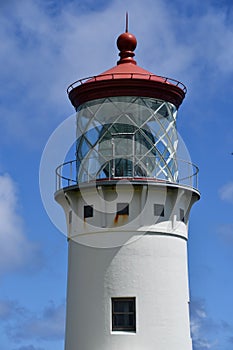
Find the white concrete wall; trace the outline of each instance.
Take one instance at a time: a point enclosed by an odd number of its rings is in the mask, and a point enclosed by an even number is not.
[[[189,309],[188,304],[189,300],[187,266],[186,241],[176,237],[147,234],[140,239],[128,245],[118,248],[103,249],[86,247],[69,240],[69,269],[67,303],[66,346],[65,350],[117,350],[121,349],[148,350],[156,349],[163,350],[171,349],[176,350],[191,350],[191,343],[189,325]],[[136,333],[111,332],[111,297],[136,297]]]
[[[179,208],[187,208],[187,217],[192,204],[198,197],[189,190],[180,188],[169,189],[162,186],[152,186],[149,190],[139,186],[135,190],[130,203],[130,215],[126,220],[115,222],[115,212],[110,213],[103,218],[102,208],[104,203],[96,201],[96,191],[89,188],[85,191],[86,202],[93,204],[96,211],[93,218],[89,218],[82,222],[84,200],[77,189],[66,193],[72,215],[68,223],[69,233],[69,251],[66,334],[65,350],[153,350],[192,350],[192,345],[190,335],[188,275],[187,268],[187,233],[188,219],[185,224],[179,220]],[[136,333],[112,332],[111,327],[111,297],[136,297]],[[165,218],[154,218],[153,203],[165,203]],[[111,198],[113,189],[108,186],[102,186],[102,197],[114,208],[114,203],[109,202]],[[123,187],[121,197],[116,200],[122,202],[127,201],[127,187]],[[67,201],[62,193],[55,198],[67,209]],[[95,248],[101,246],[110,246],[110,242],[114,242],[113,247],[107,248]],[[80,244],[80,242],[94,245],[91,247]],[[115,236],[122,238],[114,240]],[[143,208],[143,215],[139,215]]]

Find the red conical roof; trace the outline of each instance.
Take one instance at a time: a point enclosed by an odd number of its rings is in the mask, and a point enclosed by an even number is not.
[[[85,102],[95,99],[118,96],[136,96],[158,98],[172,103],[178,108],[182,102],[185,96],[186,90],[185,86],[181,83],[175,80],[155,75],[148,71],[138,66],[134,58],[134,53],[137,43],[135,36],[127,31],[120,35],[117,40],[117,45],[120,52],[119,54],[120,58],[116,66],[99,75],[89,78],[79,80],[69,86],[67,90],[70,99],[75,108],[76,108]]]

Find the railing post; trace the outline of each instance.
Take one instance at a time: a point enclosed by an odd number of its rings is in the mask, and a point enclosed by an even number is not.
[[[70,172],[69,179],[69,185],[68,183],[69,187],[71,182],[72,184],[72,160],[70,163],[70,169],[69,174]]]

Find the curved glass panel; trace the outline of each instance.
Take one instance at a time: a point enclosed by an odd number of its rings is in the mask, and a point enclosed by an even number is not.
[[[77,147],[76,151],[77,159],[77,182],[83,182],[103,178],[128,177],[136,177],[157,178],[167,180],[172,182],[176,182],[178,178],[178,168],[176,160],[176,153],[178,144],[178,140],[176,128],[176,116],[177,112],[175,106],[168,102],[156,99],[148,98],[124,96],[125,97],[116,97],[94,100],[81,105],[77,112]]]

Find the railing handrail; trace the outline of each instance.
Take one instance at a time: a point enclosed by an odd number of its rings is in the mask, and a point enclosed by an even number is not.
[[[80,183],[90,182],[91,180],[78,182],[77,177],[77,165],[75,165],[75,169],[76,170],[72,171],[72,167],[74,163],[77,163],[77,159],[73,159],[75,160],[67,161],[60,165],[56,169],[56,190],[60,190],[61,188],[68,187],[72,184],[73,185]],[[189,187],[198,188],[198,174],[199,170],[198,166],[191,162],[186,160],[181,159],[174,157],[167,157],[166,161],[172,160],[176,161],[179,165],[180,163],[188,165],[192,170],[191,174],[180,178],[178,177],[177,181],[172,181],[173,182],[177,184],[181,184],[186,185],[183,181],[190,179],[190,180],[194,178],[194,182],[197,186],[188,185]],[[134,179],[141,178],[159,180],[166,180],[166,179],[160,177],[134,176],[135,175],[129,176],[116,176],[112,175],[100,179],[107,180],[111,180],[119,178],[129,178]],[[63,175],[62,170],[69,165],[70,167],[70,177]],[[114,159],[123,158],[131,158],[131,156],[122,155],[118,155]],[[62,185],[65,180],[67,187]],[[150,157],[161,160],[162,159],[158,157]],[[179,166],[177,166],[178,170],[179,172]],[[166,181],[172,182],[168,180]],[[95,178],[98,179],[100,178]]]
[[[128,72],[130,73],[109,73],[97,75],[92,76],[80,79],[74,82],[68,86],[67,90],[67,94],[69,94],[72,90],[78,86],[82,85],[88,81],[89,80],[98,81],[100,77],[100,79],[110,77],[114,80],[116,78],[122,76],[127,76],[131,77],[128,79],[134,79],[139,76],[144,77],[148,77],[148,80],[152,80],[152,78],[160,78],[165,80],[160,83],[170,83],[178,87],[183,90],[183,91],[186,95],[187,90],[186,86],[181,82],[175,79],[167,77],[155,75],[156,74],[146,73],[132,73]]]

